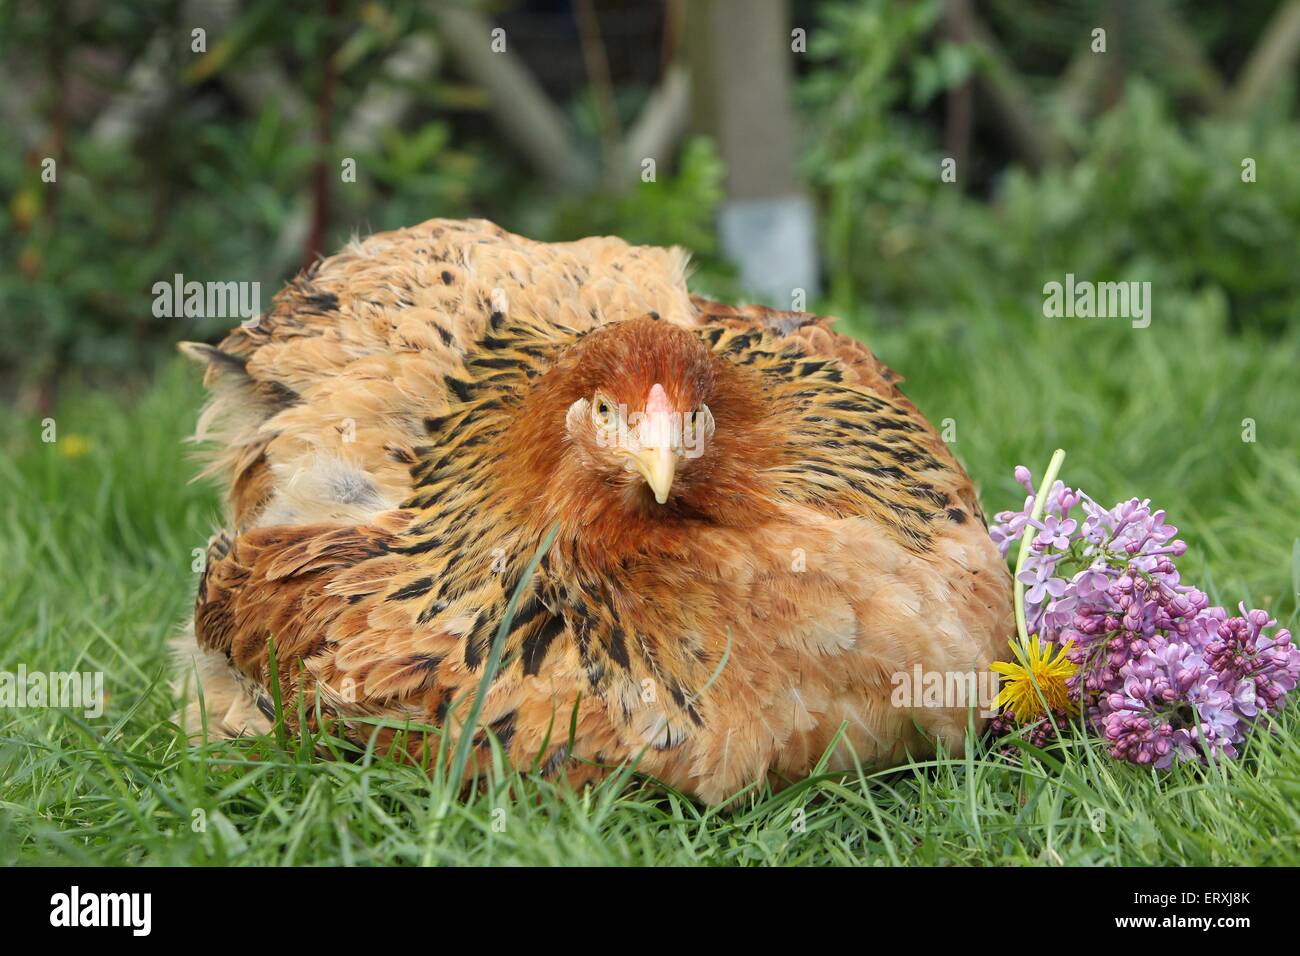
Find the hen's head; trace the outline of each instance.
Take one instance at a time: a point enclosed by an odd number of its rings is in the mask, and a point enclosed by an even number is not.
[[[660,505],[666,504],[676,482],[679,493],[691,482],[694,463],[708,454],[708,445],[716,434],[716,424],[709,402],[715,399],[716,375],[712,357],[698,337],[683,329],[651,320],[630,322],[589,337],[569,378],[578,395],[569,406],[565,418],[565,433],[571,449],[582,465],[600,476],[604,483],[638,499],[642,484]]]
[[[756,473],[767,464],[762,433],[763,403],[757,378],[718,358],[694,331],[648,316],[603,327],[584,336],[554,369],[545,386],[551,413],[542,417],[561,431],[544,439],[560,443],[551,479],[571,509],[639,515],[651,519],[673,516],[710,517],[731,523],[748,492],[756,491]]]

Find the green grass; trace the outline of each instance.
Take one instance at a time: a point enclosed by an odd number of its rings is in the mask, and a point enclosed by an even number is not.
[[[103,670],[110,699],[105,716],[92,722],[64,711],[0,711],[0,862],[144,864],[463,863],[528,864],[1300,864],[1300,750],[1294,706],[1282,716],[1278,734],[1256,733],[1237,764],[1158,772],[1117,764],[1092,740],[1074,738],[1049,752],[1007,760],[981,752],[879,772],[811,779],[778,794],[752,793],[730,809],[704,809],[629,772],[583,792],[502,772],[488,789],[465,801],[452,799],[444,781],[381,759],[323,761],[308,757],[308,742],[263,740],[188,749],[173,725],[164,642],[190,609],[195,579],[190,563],[220,515],[213,490],[187,482],[193,471],[182,444],[201,398],[196,374],[178,365],[136,395],[70,394],[56,415],[59,441],[43,445],[38,419],[10,414],[0,426],[0,670]],[[1064,478],[1102,499],[1148,495],[1168,510],[1191,547],[1180,567],[1220,603],[1262,605],[1295,629],[1300,575],[1300,391],[1294,379],[1300,339],[1229,338],[1213,300],[1166,305],[1146,331],[1115,320],[1046,320],[986,302],[952,314],[914,316],[905,327],[875,328],[867,315],[856,323],[881,356],[909,377],[908,392],[935,422],[954,419],[957,451],[978,480],[989,511],[1020,503],[1010,470],[1020,461],[1040,472],[1054,447],[1068,449]],[[1242,419],[1254,419],[1257,442],[1242,442]]]

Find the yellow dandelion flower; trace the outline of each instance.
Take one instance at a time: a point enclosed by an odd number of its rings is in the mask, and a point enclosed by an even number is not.
[[[1067,655],[1073,645],[1073,641],[1068,642],[1053,655],[1051,643],[1045,649],[1035,635],[1028,642],[1027,656],[1017,641],[1012,641],[1011,646],[1018,663],[996,662],[991,665],[991,670],[1005,676],[995,704],[998,709],[1009,707],[1018,723],[1044,716],[1044,698],[1050,709],[1072,712],[1073,706],[1067,695],[1066,680],[1075,674],[1077,666],[1067,659]]]
[[[90,441],[86,437],[76,434],[68,434],[58,442],[58,447],[63,456],[70,459],[75,459],[83,456],[90,451]]]

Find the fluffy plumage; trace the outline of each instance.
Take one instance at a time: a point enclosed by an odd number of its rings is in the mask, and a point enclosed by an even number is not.
[[[968,710],[893,706],[894,674],[985,671],[1012,628],[1008,573],[988,537],[971,482],[883,364],[821,317],[717,304],[688,294],[683,254],[600,237],[562,245],[531,242],[484,221],[436,221],[356,242],[290,283],[256,326],[236,328],[217,348],[190,345],[214,394],[196,434],[214,451],[208,470],[228,487],[229,525],[210,546],[184,665],[187,726],[199,722],[192,675],[201,678],[211,732],[266,732],[272,635],[288,720],[320,710],[363,741],[374,728],[348,717],[381,716],[459,732],[508,598],[548,529],[560,531],[523,597],[480,717],[517,765],[589,780],[625,760],[710,803],[766,776],[776,783],[805,776],[844,725],[829,767],[887,763],[932,750],[937,737],[962,747]],[[696,421],[704,452],[669,450],[624,419],[646,412]],[[400,739],[414,758],[437,742],[419,733]],[[642,437],[637,454],[608,437]]]

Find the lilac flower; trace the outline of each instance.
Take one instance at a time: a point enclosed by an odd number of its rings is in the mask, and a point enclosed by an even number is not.
[[[1242,734],[1232,701],[1228,693],[1219,688],[1217,677],[1208,677],[1196,684],[1187,697],[1194,710],[1196,719],[1175,731],[1172,739],[1178,756],[1184,760],[1200,760],[1208,751],[1218,756],[1233,758],[1237,757],[1236,744]]]
[[[1110,588],[1111,579],[1103,569],[1095,566],[1084,569],[1076,574],[1072,581],[1075,592],[1079,599],[1085,601],[1091,601],[1096,599]]]
[[[1148,705],[1142,694],[1147,685],[1135,685],[1133,692],[1139,696],[1112,695],[1116,701],[1102,721],[1102,730],[1111,747],[1111,756],[1139,764],[1153,764],[1159,768],[1168,767],[1172,762],[1174,729],[1168,724],[1155,721],[1147,715]]]
[[[1149,500],[1132,498],[1106,510],[1087,495],[1056,481],[1047,495],[1041,520],[1030,520],[1036,496],[1030,471],[1018,466],[1015,477],[1030,493],[1020,512],[999,512],[990,533],[1004,556],[1032,527],[1036,532],[1018,580],[1025,585],[1025,620],[1041,640],[1073,644],[1069,657],[1079,670],[1066,684],[1072,699],[1118,759],[1165,768],[1176,759],[1198,761],[1208,756],[1234,758],[1247,731],[1281,706],[1300,682],[1300,651],[1266,611],[1241,609],[1233,618],[1222,607],[1211,607],[1204,592],[1182,582],[1175,562],[1187,549],[1163,510],[1153,510]],[[1082,523],[1070,516],[1075,506],[1082,510]]]
[[[1059,518],[1055,515],[1047,515],[1040,524],[1035,525],[1039,528],[1039,533],[1034,542],[1035,547],[1042,549],[1053,546],[1059,550],[1068,550],[1071,538],[1077,527],[1077,521],[1067,518]]]
[[[1017,512],[1006,511],[997,513],[995,517],[995,523],[989,531],[1004,558],[1008,555],[1012,543],[1020,538],[1029,522],[1034,500],[1032,493],[1026,500],[1021,511]]]
[[[1019,580],[1028,586],[1026,600],[1029,604],[1041,605],[1049,595],[1054,598],[1063,596],[1068,587],[1068,582],[1063,579],[1053,576],[1053,570],[1057,557],[1044,554],[1043,556],[1032,556],[1026,561],[1026,565],[1019,575]]]
[[[1053,514],[1066,515],[1079,501],[1078,493],[1069,488],[1061,481],[1057,479],[1049,491],[1045,504],[1045,514]]]
[[[1037,492],[1032,482],[1032,477],[1028,468],[1022,465],[1017,465],[1014,470],[1014,479],[1025,488],[1031,496]]]
[[[1084,495],[1082,503],[1085,518],[1081,531],[1082,538],[1094,547],[1104,543],[1109,537],[1110,529],[1114,527],[1115,520],[1112,513],[1102,508]]]
[[[1070,726],[1071,717],[1063,711],[1057,710],[1039,720],[1027,728],[1021,728],[1022,735],[1033,746],[1039,749],[1044,749],[1058,738],[1058,729]],[[1017,727],[1011,710],[1002,710],[990,720],[989,733],[995,739],[1002,738],[1016,731]],[[1006,744],[998,748],[998,752],[1005,756],[1016,757],[1020,751],[1014,744]]]
[[[1242,616],[1218,621],[1218,634],[1205,648],[1205,657],[1231,692],[1239,713],[1244,717],[1253,718],[1260,712],[1273,712],[1285,695],[1295,688],[1300,670],[1300,651],[1291,644],[1289,631],[1279,628],[1271,638],[1263,631],[1276,625],[1266,612],[1259,610],[1248,611],[1241,605]]]

